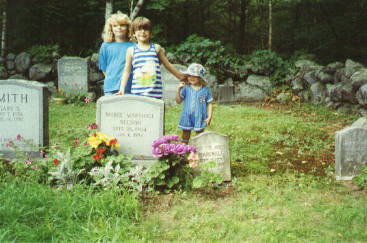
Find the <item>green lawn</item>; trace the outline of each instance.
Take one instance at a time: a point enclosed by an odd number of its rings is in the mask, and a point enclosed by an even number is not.
[[[233,181],[218,190],[182,191],[164,195],[156,194],[140,199],[131,193],[114,191],[106,191],[96,192],[88,188],[77,187],[71,192],[63,190],[56,190],[45,185],[36,185],[25,183],[15,179],[0,184],[0,241],[26,242],[24,241],[89,242],[101,241],[106,242],[211,242],[367,242],[367,193],[350,182],[336,182],[333,176],[334,150],[334,132],[350,124],[357,119],[354,115],[339,114],[326,109],[305,104],[287,106],[243,105],[214,106],[214,116],[209,130],[228,135],[230,139],[230,147]],[[86,106],[58,105],[50,104],[50,144],[58,143],[62,147],[70,146],[76,137],[83,133],[87,125],[95,121],[95,103]],[[181,134],[177,127],[181,106],[166,107],[166,134]]]

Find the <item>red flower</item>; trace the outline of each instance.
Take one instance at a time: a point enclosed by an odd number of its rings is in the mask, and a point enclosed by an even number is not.
[[[21,136],[19,133],[17,136],[17,140],[20,141],[22,137]]]
[[[97,153],[97,154],[94,155],[93,158],[95,161],[99,161],[98,160],[103,158],[103,156],[102,155]]]
[[[111,140],[110,141],[110,145],[114,145],[117,144],[117,139],[115,138]]]
[[[54,161],[53,161],[55,166],[57,166],[58,165],[60,161],[58,159],[54,159]]]
[[[101,149],[100,147],[97,151],[97,154],[101,155],[102,154],[106,151],[102,146]]]

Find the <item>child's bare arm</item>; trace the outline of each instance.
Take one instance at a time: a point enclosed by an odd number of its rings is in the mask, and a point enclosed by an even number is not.
[[[179,104],[182,102],[182,99],[180,95],[180,91],[185,85],[185,83],[183,82],[181,82],[177,90],[176,95],[176,103]]]
[[[171,64],[167,58],[163,49],[160,45],[156,44],[156,48],[158,56],[158,57],[160,61],[167,69],[168,70],[181,81],[185,81],[186,80],[186,76],[182,74]]]
[[[211,103],[207,104],[208,114],[208,118],[203,121],[206,122],[208,127],[210,125],[213,113],[213,105],[214,104]]]
[[[126,60],[124,70],[121,79],[120,89],[118,93],[115,94],[117,95],[123,95],[125,91],[125,88],[131,72],[132,64],[132,55],[133,49],[131,48],[130,47],[127,51],[126,56]]]

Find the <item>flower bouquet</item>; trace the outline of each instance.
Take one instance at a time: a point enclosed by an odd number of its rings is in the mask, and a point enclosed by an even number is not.
[[[117,139],[111,136],[107,136],[103,133],[101,132],[97,132],[88,138],[88,142],[90,146],[94,149],[95,153],[92,158],[97,162],[109,155],[116,154],[116,156],[118,152],[115,150],[121,146],[117,143]]]

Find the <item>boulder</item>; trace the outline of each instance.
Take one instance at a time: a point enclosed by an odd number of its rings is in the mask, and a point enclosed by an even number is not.
[[[28,70],[31,64],[31,61],[32,59],[30,54],[25,52],[23,52],[16,56],[15,61],[15,69],[17,73],[23,74],[27,73]]]
[[[362,106],[367,108],[367,84],[363,84],[357,92],[356,95],[356,99],[357,99],[359,104]]]
[[[302,81],[300,78],[297,77],[295,78],[291,81],[291,85],[292,91],[296,94],[297,94],[304,89]]]
[[[345,64],[344,75],[345,76],[349,79],[355,72],[363,68],[363,65],[357,62],[355,62],[349,59],[347,59]]]
[[[253,75],[249,75],[249,76],[246,81],[248,84],[259,88],[261,89],[269,96],[272,91],[272,84],[268,76]]]
[[[11,70],[10,71],[15,69],[15,64],[13,60],[7,60],[6,62],[6,66],[7,70]]]
[[[40,63],[33,65],[29,70],[29,79],[32,80],[43,81],[47,81],[52,70],[52,64],[47,64]]]
[[[4,66],[0,66],[0,79],[7,79],[8,78],[8,74],[7,70]]]
[[[8,53],[6,57],[6,60],[9,60],[14,61],[16,57],[17,56],[13,53]]]
[[[340,62],[334,62],[329,64],[328,64],[323,71],[327,73],[332,75],[333,74],[339,69],[344,67],[345,66],[344,63]]]
[[[311,72],[306,72],[303,78],[303,80],[306,82],[304,83],[307,88],[311,87],[312,84],[317,82],[317,79],[315,75],[315,71],[309,71]]]
[[[351,82],[354,90],[356,91],[363,85],[367,83],[367,69],[363,68],[365,69],[360,69],[360,70],[355,72],[351,77]]]
[[[321,66],[313,61],[302,59],[295,62],[296,69],[297,68],[304,71],[312,71],[320,68]]]
[[[94,69],[90,68],[89,71],[88,78],[89,82],[96,82],[104,79],[104,75],[103,75],[102,71],[98,71]]]
[[[267,96],[266,92],[262,89],[255,86],[250,85],[246,83],[240,83],[239,85],[235,86],[235,100],[239,102],[250,102],[263,101]]]
[[[311,84],[310,90],[311,102],[316,105],[324,103],[326,96],[326,90],[325,86],[318,82]]]

